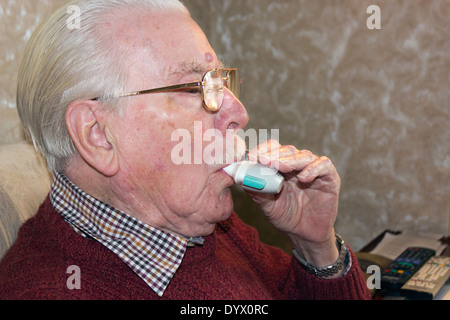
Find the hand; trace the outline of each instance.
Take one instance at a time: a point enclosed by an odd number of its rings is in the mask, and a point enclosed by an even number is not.
[[[249,192],[253,200],[258,203],[260,207],[273,225],[289,237],[297,250],[310,262],[320,267],[332,264],[338,256],[334,231],[334,225],[337,215],[340,184],[340,178],[332,162],[326,157],[319,157],[306,150],[301,151],[292,146],[281,146],[276,140],[269,140],[249,152],[249,160],[257,161],[265,165],[277,168],[285,178],[283,189],[278,195],[271,195]]]

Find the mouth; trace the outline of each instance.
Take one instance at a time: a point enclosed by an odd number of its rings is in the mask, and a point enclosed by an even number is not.
[[[233,148],[227,148],[226,151],[225,163],[226,165],[224,167],[238,161],[242,160],[247,153],[248,153],[246,143],[244,139],[239,136],[239,135],[235,134],[234,139],[234,143],[232,147]]]
[[[222,169],[220,172],[223,174],[226,180],[226,187],[228,188],[232,187],[235,183],[234,179],[230,176]]]
[[[225,151],[221,157],[221,161],[217,162],[211,166],[212,171],[224,183],[226,187],[230,187],[235,184],[234,179],[223,169],[239,161],[243,160],[247,153],[247,149],[245,141],[240,137],[238,135],[234,135],[234,141],[233,146],[227,146],[224,151]]]
[[[226,187],[230,187],[235,184],[235,182],[233,178],[223,169],[227,167],[231,164],[224,164],[219,167],[215,173],[217,173],[220,177],[224,179]]]
[[[248,160],[248,151],[245,151],[243,155],[239,154],[239,156],[236,156],[233,160],[219,166],[217,170],[217,171],[221,171],[225,173],[226,173],[224,169],[228,167],[234,163],[245,160]]]
[[[236,162],[246,159],[248,152],[245,141],[236,134],[234,137],[234,143],[232,147],[227,146],[221,160],[214,165],[216,171],[221,171],[228,166]]]

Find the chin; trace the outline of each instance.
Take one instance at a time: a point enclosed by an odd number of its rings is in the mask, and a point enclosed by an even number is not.
[[[233,211],[234,207],[234,203],[232,197],[230,188],[226,188],[228,189],[225,189],[223,194],[227,196],[222,198],[220,203],[222,203],[224,207],[223,206],[222,213],[222,218],[219,222],[223,221],[229,218],[231,215]]]
[[[208,200],[204,199],[204,204],[208,204],[205,206],[203,206],[202,210],[198,212],[197,217],[198,221],[190,223],[190,229],[183,231],[186,233],[180,232],[185,236],[195,237],[202,236],[206,236],[211,235],[214,231],[216,224],[226,220],[230,217],[233,211],[234,205],[232,197],[230,188],[225,188],[218,196],[210,197]]]
[[[202,235],[196,235],[199,236],[206,236],[210,235],[214,232],[216,224],[224,221],[228,219],[229,219],[233,212],[233,202],[231,198],[231,196],[225,207],[223,202],[220,204],[223,205],[219,208],[211,209],[214,210],[216,214],[210,216],[209,223],[202,231]]]

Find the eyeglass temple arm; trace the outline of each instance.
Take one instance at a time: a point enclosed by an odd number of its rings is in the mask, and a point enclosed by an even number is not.
[[[181,89],[204,86],[203,85],[205,84],[202,82],[193,82],[191,83],[182,84],[158,88],[139,91],[120,96],[118,97],[136,96],[134,95],[148,94],[152,93],[165,92],[176,91]]]
[[[138,95],[155,93],[166,92],[176,91],[182,89],[196,87],[200,87],[204,85],[204,82],[191,82],[193,83],[188,83],[170,86],[151,89],[133,92],[128,94],[118,96],[117,98],[124,97],[134,96]],[[94,101],[99,101],[101,97],[96,97],[98,98],[90,99]]]

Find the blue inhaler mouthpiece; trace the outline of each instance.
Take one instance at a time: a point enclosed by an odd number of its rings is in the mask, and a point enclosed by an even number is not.
[[[242,186],[243,189],[259,193],[276,194],[280,192],[283,186],[284,178],[276,169],[262,165],[262,164],[253,162],[246,160],[236,162],[224,168],[223,170],[234,179],[235,183]]]

